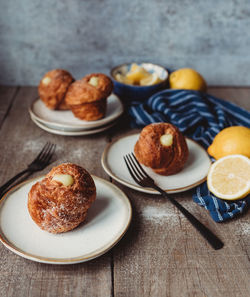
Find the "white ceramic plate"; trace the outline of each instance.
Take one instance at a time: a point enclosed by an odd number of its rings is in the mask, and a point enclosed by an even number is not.
[[[104,131],[108,129],[116,124],[116,122],[113,122],[106,125],[88,130],[76,131],[65,131],[61,129],[53,129],[38,121],[32,116],[31,115],[31,120],[39,127],[44,130],[50,133],[59,135],[70,136],[81,136],[95,134]]]
[[[30,180],[14,188],[7,193],[0,203],[0,240],[8,249],[21,256],[28,259],[43,263],[58,264],[70,264],[84,262],[102,255],[115,245],[122,237],[126,231],[130,223],[132,214],[130,202],[126,196],[119,188],[107,181],[93,175],[97,190],[97,198],[89,210],[86,221],[75,229],[66,233],[56,234],[52,234],[42,230],[36,225],[29,215],[27,207],[27,201],[28,193],[31,187],[35,182],[43,177]]]
[[[114,94],[111,94],[107,100],[107,109],[105,117],[99,120],[95,121],[87,121],[81,120],[75,117],[72,112],[68,110],[66,111],[52,110],[48,109],[45,105],[40,99],[36,99],[31,105],[29,109],[29,112],[32,117],[41,123],[52,129],[62,129],[65,131],[78,131],[87,130],[103,126],[115,120],[122,114],[124,109],[120,99]]]
[[[194,141],[186,138],[189,150],[189,157],[182,171],[174,175],[166,176],[162,176],[157,174],[147,167],[143,166],[146,172],[156,181],[157,185],[164,189],[167,193],[175,193],[185,191],[194,187],[205,181],[211,162],[209,157],[204,149]],[[136,134],[128,136],[116,140],[107,146],[102,155],[102,165],[107,174],[122,184],[139,191],[152,194],[160,194],[152,188],[144,188],[135,183],[130,175],[123,159],[123,156],[129,153],[133,152],[134,146],[139,137],[139,134]]]

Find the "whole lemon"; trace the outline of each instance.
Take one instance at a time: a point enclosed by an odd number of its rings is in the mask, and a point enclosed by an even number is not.
[[[171,73],[169,77],[169,80],[170,88],[177,89],[185,89],[192,90],[203,91],[205,92],[207,87],[204,78],[201,76],[202,75],[193,69],[189,68],[182,68]]]
[[[212,143],[208,148],[207,150],[209,154],[210,155],[216,159],[219,159],[223,157],[228,155],[239,154],[244,155],[250,158],[250,128],[245,127],[241,126],[232,126],[227,128],[226,128],[219,132],[215,137]]]

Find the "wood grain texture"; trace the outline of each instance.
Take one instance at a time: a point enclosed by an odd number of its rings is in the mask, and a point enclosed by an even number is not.
[[[14,87],[0,86],[0,129],[2,125],[2,124],[7,116],[10,109],[13,101],[18,90],[18,88],[16,87]]]
[[[250,97],[250,88],[248,87],[210,87],[208,90],[209,94],[213,95],[219,98],[230,101],[244,108],[249,111],[250,109],[249,99]]]
[[[186,192],[172,195],[177,200],[224,241],[226,247],[215,252],[180,213],[171,204],[160,197],[134,191],[113,181],[118,186],[126,193],[130,200],[133,208],[133,218],[128,231],[120,242],[108,253],[98,258],[86,263],[72,265],[52,265],[42,264],[30,261],[16,255],[0,244],[0,296],[13,297],[27,296],[32,297],[84,296],[133,297],[141,296],[200,297],[243,297],[250,296],[249,274],[250,270],[250,233],[249,212],[229,222],[217,224],[213,221],[207,211],[193,202],[191,190]],[[8,99],[4,102],[0,101],[2,120],[2,127],[0,131],[0,184],[24,168],[34,157],[48,140],[57,144],[56,156],[50,166],[36,175],[44,174],[55,165],[65,162],[74,162],[84,167],[91,173],[106,179],[110,180],[101,167],[101,155],[107,143],[116,137],[136,132],[127,128],[125,121],[121,120],[119,124],[110,130],[95,135],[80,137],[66,137],[47,133],[36,126],[31,120],[27,112],[28,107],[38,94],[36,88],[24,87],[18,89],[14,88],[0,88],[5,91],[0,96]],[[210,88],[209,93],[224,99],[232,101],[245,108],[250,110],[250,88]]]

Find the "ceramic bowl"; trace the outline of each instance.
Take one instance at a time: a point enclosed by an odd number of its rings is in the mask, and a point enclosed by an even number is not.
[[[152,73],[156,73],[162,81],[161,83],[149,86],[145,86],[131,85],[120,82],[115,79],[116,75],[119,74],[125,75],[130,69],[132,63],[127,63],[115,67],[111,69],[110,74],[114,84],[114,93],[118,95],[122,99],[125,104],[134,101],[143,101],[147,99],[152,95],[157,92],[167,87],[168,77],[168,71],[163,67],[155,64],[149,63],[140,63],[137,65],[141,66],[149,72]]]

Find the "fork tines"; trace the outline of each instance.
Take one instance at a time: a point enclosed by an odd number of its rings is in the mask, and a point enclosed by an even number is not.
[[[56,145],[54,144],[52,144],[48,142],[48,146],[41,157],[41,160],[42,158],[44,163],[49,163],[55,151]]]
[[[38,155],[33,161],[31,164],[39,162],[48,163],[49,163],[55,151],[56,145],[49,142],[47,142],[42,149]]]
[[[141,181],[140,180],[144,178],[147,178],[151,179],[151,177],[147,174],[138,161],[133,153],[131,153],[124,156],[124,160],[129,171],[131,175],[137,183]]]
[[[42,149],[35,159],[33,160],[34,162],[37,161],[48,148],[50,145],[50,144],[51,143],[47,142]]]

